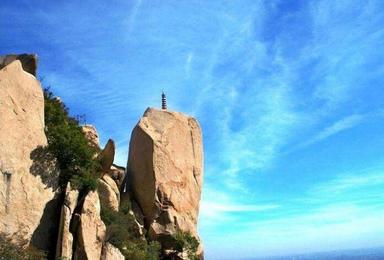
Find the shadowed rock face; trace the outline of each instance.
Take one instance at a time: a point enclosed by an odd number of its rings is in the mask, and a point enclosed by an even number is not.
[[[74,237],[70,230],[70,224],[78,202],[79,191],[75,189],[71,189],[70,183],[68,183],[66,188],[64,201],[62,206],[60,220],[58,239],[57,243],[56,252],[56,259],[71,259],[73,254],[73,243]]]
[[[179,230],[186,231],[198,238],[196,229],[199,207],[203,176],[203,151],[201,130],[195,119],[180,113],[149,108],[134,129],[131,136],[127,178],[133,198],[138,204],[144,216],[145,226],[151,239],[159,240],[165,247],[167,237]]]
[[[40,84],[35,77],[25,72],[20,61],[16,60],[0,70],[0,232],[10,235],[15,239],[19,238],[23,240],[29,241],[41,248],[46,249],[52,241],[50,231],[55,229],[56,211],[55,206],[54,191],[49,184],[45,183],[42,176],[54,175],[46,170],[50,167],[35,167],[31,158],[36,150],[48,143],[44,131],[44,101],[43,94]]]
[[[37,66],[37,55],[35,54],[22,54],[18,55],[14,54],[9,54],[11,55],[0,56],[0,69],[1,69],[16,60],[20,60],[23,70],[35,76],[36,76]]]

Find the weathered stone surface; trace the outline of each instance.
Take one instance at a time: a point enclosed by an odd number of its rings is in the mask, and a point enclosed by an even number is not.
[[[120,197],[120,193],[116,183],[115,182],[111,177],[105,174],[101,179],[99,179],[98,191],[102,205],[116,211],[120,210],[119,209]]]
[[[13,62],[13,61],[18,60],[20,61],[22,66],[23,70],[35,76],[36,76],[37,66],[37,55],[35,54],[22,54],[18,55],[14,54],[9,54],[11,55],[0,56],[0,69],[1,69]]]
[[[120,189],[123,183],[125,176],[125,168],[114,164],[112,164],[112,165],[108,174],[109,174],[114,181],[115,181],[119,188]]]
[[[103,172],[108,172],[110,169],[113,163],[115,154],[115,144],[113,140],[111,139],[110,138],[104,148],[98,156],[99,161],[100,160]]]
[[[93,125],[85,125],[83,126],[82,127],[82,131],[84,132],[85,136],[87,139],[90,145],[98,150],[100,149],[99,138],[99,136],[96,129]]]
[[[151,239],[159,240],[163,243],[170,234],[174,234],[178,230],[189,232],[198,238],[196,228],[203,175],[203,151],[201,130],[196,120],[181,113],[149,108],[134,129],[131,136],[128,167],[128,182],[133,198],[139,205],[143,213],[145,221],[145,226]]]
[[[106,243],[103,247],[102,256],[101,255],[101,260],[122,260],[126,259],[124,257],[118,248],[116,248],[112,245],[110,243]]]
[[[45,167],[35,167],[33,154],[47,144],[46,137],[44,133],[44,101],[43,94],[40,84],[33,75],[25,72],[20,61],[16,60],[0,70],[0,199],[0,232],[7,234],[16,239],[20,238],[29,241],[33,238],[32,243],[41,248],[47,248],[52,241],[52,233],[55,228],[57,207],[52,186],[48,183],[43,182],[42,177],[51,175]]]
[[[60,258],[68,259],[72,259],[73,251],[72,249],[73,245],[73,235],[70,231],[70,223],[72,218],[72,214],[73,214],[78,202],[79,191],[71,189],[70,183],[68,183],[66,189],[64,201],[62,206],[61,213],[59,231],[56,250],[56,259],[62,259]]]
[[[90,191],[85,197],[80,218],[80,222],[77,233],[76,250],[74,256],[74,260],[79,259],[80,260],[87,259],[89,260],[100,259],[102,250],[102,246],[105,238],[106,230],[106,226],[102,221],[100,217],[100,203],[98,193],[94,191]]]

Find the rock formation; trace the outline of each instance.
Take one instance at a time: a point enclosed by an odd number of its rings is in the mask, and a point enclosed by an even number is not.
[[[44,96],[39,81],[35,79],[37,63],[36,55],[23,55],[0,56],[0,175],[0,233],[9,237],[16,243],[32,244],[38,248],[49,251],[49,259],[62,259],[117,260],[124,259],[122,252],[127,256],[128,244],[120,244],[112,239],[118,223],[123,223],[126,237],[132,235],[146,246],[147,238],[161,242],[163,253],[169,252],[183,258],[182,254],[174,250],[172,236],[179,231],[188,232],[199,239],[196,229],[203,176],[203,155],[201,129],[195,119],[180,113],[163,110],[148,109],[132,132],[127,175],[125,168],[114,164],[115,144],[113,140],[109,139],[103,150],[99,146],[99,136],[94,126],[86,125],[81,127],[90,145],[96,149],[93,159],[99,160],[101,168],[92,176],[97,176],[98,187],[93,192],[83,188],[79,191],[68,182],[65,187],[58,187],[59,171],[57,165],[61,162],[55,159],[46,147],[47,143],[44,121]],[[119,220],[114,222],[107,217],[118,216]],[[135,243],[134,240],[124,239],[123,243]],[[103,218],[109,226],[107,227],[100,217],[103,208]],[[114,247],[111,243],[118,245],[122,251]],[[134,244],[130,250],[137,250]]]
[[[113,164],[114,158],[114,142],[110,139],[104,148],[97,157],[103,166],[102,171],[102,176],[98,181],[98,185],[97,192],[90,192],[83,197],[79,196],[79,192],[71,189],[70,184],[67,185],[60,221],[59,233],[56,251],[56,259],[64,258],[67,259],[102,259],[100,260],[124,259],[124,257],[118,249],[114,247],[106,241],[106,235],[107,229],[100,216],[101,206],[115,211],[119,211],[120,198],[119,183],[112,178],[112,173],[116,171],[119,172],[117,180],[124,178],[125,168]],[[83,127],[83,131],[90,145],[100,150],[97,129],[93,126],[88,125]]]
[[[109,175],[105,174],[101,179],[99,179],[98,187],[98,191],[102,205],[104,205],[109,208],[113,210],[118,211],[119,210],[120,198],[120,192],[115,182]]]
[[[132,132],[130,144],[127,181],[132,198],[137,203],[143,214],[145,226],[151,239],[160,241],[164,249],[168,247],[169,236],[179,230],[189,232],[197,238],[198,236],[196,228],[198,215],[203,175],[203,157],[202,136],[200,128],[196,120],[181,113],[148,108]]]
[[[106,227],[100,217],[100,204],[99,197],[97,192],[92,191],[87,194],[85,198],[80,217],[80,221],[78,229],[76,245],[76,250],[74,255],[74,259],[88,259],[86,260],[100,259],[103,244],[106,232]]]
[[[21,55],[9,54],[11,55],[0,56],[0,69],[1,69],[16,60],[20,60],[23,70],[35,76],[36,76],[37,66],[37,55],[33,54],[19,54]]]
[[[100,161],[103,173],[104,172],[108,172],[112,166],[115,154],[115,145],[113,140],[111,139],[110,138],[104,148],[98,156],[98,158]]]
[[[115,181],[119,188],[120,189],[123,183],[125,175],[125,168],[114,164],[113,163],[108,173],[113,180]]]
[[[70,230],[70,224],[78,202],[79,195],[79,191],[75,189],[71,189],[70,183],[68,183],[66,189],[64,201],[62,206],[61,213],[58,238],[56,250],[56,259],[64,258],[65,259],[71,259],[73,254],[73,240],[74,240],[72,232]]]
[[[101,260],[122,260],[126,259],[124,257],[119,250],[109,243],[106,243],[103,247],[102,253]]]
[[[56,225],[55,221],[56,207],[55,193],[50,182],[45,182],[44,176],[55,176],[55,173],[47,172],[55,169],[53,161],[51,169],[43,167],[35,167],[41,157],[41,147],[46,145],[47,141],[44,132],[44,101],[42,89],[38,81],[33,75],[24,71],[21,62],[17,59],[11,62],[8,57],[0,59],[0,64],[9,64],[0,70],[0,171],[1,175],[0,182],[0,232],[9,235],[15,240],[23,240],[30,241],[37,246],[44,249],[48,247]]]
[[[88,140],[89,141],[89,145],[97,149],[98,150],[100,150],[99,145],[100,147],[99,140],[99,136],[96,129],[93,125],[85,125],[82,127],[83,133],[84,131],[85,136]]]

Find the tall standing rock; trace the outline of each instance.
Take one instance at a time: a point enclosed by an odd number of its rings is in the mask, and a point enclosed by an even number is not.
[[[8,235],[15,239],[30,241],[41,248],[47,249],[51,242],[55,226],[56,203],[52,182],[46,182],[45,177],[55,175],[45,167],[36,167],[43,151],[41,147],[47,144],[44,128],[44,101],[42,89],[39,82],[32,74],[25,72],[19,60],[15,60],[0,70],[0,232]]]
[[[102,248],[106,233],[106,227],[101,219],[100,214],[100,202],[99,197],[97,192],[91,190],[86,196],[83,203],[79,226],[77,232],[76,246],[76,250],[74,256],[75,260],[94,260],[100,259],[102,252]]]
[[[145,226],[151,239],[159,240],[166,249],[169,235],[174,234],[179,230],[189,232],[198,239],[196,227],[197,223],[203,176],[203,150],[201,129],[195,119],[181,113],[148,108],[132,132],[130,144],[128,167],[128,185],[133,198],[138,204],[144,216]]]
[[[120,192],[116,183],[109,175],[105,174],[103,177],[98,180],[98,193],[100,198],[101,204],[102,205],[112,210],[117,211],[119,210],[120,198]]]
[[[61,212],[60,221],[56,251],[56,259],[68,259],[68,260],[72,259],[73,251],[73,235],[70,229],[71,220],[78,202],[79,191],[75,189],[71,189],[70,183],[68,183],[66,188],[64,201],[62,207]]]

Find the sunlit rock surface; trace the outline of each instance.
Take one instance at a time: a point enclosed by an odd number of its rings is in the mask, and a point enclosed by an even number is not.
[[[145,227],[150,238],[158,240],[166,247],[169,240],[169,236],[179,230],[189,232],[197,238],[198,236],[196,228],[198,216],[203,176],[203,153],[202,134],[199,125],[195,119],[181,113],[148,108],[132,132],[129,154],[127,182],[134,201],[138,203],[144,217]]]

